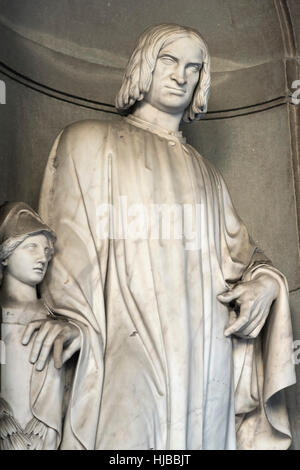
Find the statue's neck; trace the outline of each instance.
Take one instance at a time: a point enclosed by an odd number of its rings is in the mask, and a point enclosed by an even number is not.
[[[135,109],[132,114],[136,117],[156,126],[169,131],[178,132],[180,123],[182,118],[182,113],[177,114],[173,114],[162,111],[154,107],[150,103],[143,101],[138,103]]]
[[[16,306],[21,305],[25,303],[35,303],[37,300],[37,296],[36,285],[32,286],[24,283],[19,280],[12,277],[13,276],[5,275],[3,279],[2,284],[0,290],[0,304],[4,307],[12,306],[12,305]]]

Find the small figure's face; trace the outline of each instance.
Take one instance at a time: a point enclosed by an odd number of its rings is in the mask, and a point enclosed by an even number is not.
[[[199,76],[202,65],[202,51],[200,47],[200,43],[194,37],[187,37],[178,39],[160,50],[152,77],[152,81],[149,92],[144,97],[145,101],[149,103],[155,108],[170,114],[178,114],[183,113],[190,103],[192,99],[194,91],[199,79]]]
[[[40,283],[44,277],[47,269],[51,254],[50,244],[48,238],[42,234],[39,234],[30,236],[23,241],[12,253],[7,259],[1,263],[6,266],[5,275],[12,277],[27,285],[34,286]]]

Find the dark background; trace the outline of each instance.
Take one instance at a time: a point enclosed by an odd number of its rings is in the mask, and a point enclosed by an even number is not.
[[[300,204],[299,164],[300,146],[300,106],[291,103],[292,81],[299,79],[300,33],[300,0],[146,0],[0,0],[0,78],[6,83],[6,104],[0,104],[0,200],[24,200],[37,209],[40,186],[49,151],[56,135],[65,125],[78,120],[92,118],[115,120],[114,97],[120,85],[123,70],[138,35],[149,25],[165,22],[173,22],[194,27],[200,31],[207,41],[212,58],[212,90],[208,113],[204,121],[182,126],[189,142],[220,169],[228,185],[237,209],[247,226],[253,238],[287,277],[290,290],[295,339],[300,339],[300,308],[299,216]],[[300,385],[288,389],[287,396],[293,433],[293,448],[300,450]],[[300,365],[295,368],[300,378]]]

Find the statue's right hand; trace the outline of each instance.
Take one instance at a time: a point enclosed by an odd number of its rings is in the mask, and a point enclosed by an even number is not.
[[[27,345],[33,337],[33,334],[37,329],[38,331],[34,339],[30,356],[30,361],[32,364],[36,364],[36,370],[41,371],[44,367],[53,347],[53,357],[55,367],[59,369],[74,353],[80,349],[80,332],[75,326],[67,321],[58,319],[52,319],[50,320],[44,320],[34,321],[28,324],[25,330],[22,340],[22,345]]]

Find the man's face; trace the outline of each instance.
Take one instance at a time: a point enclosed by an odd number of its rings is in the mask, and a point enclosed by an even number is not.
[[[160,50],[153,73],[151,86],[149,92],[144,96],[145,101],[149,103],[155,108],[170,114],[176,114],[183,113],[190,103],[193,95],[194,90],[198,82],[202,63],[202,53],[199,42],[194,38],[187,37],[178,39]]]
[[[48,238],[42,234],[39,234],[30,236],[23,241],[12,253],[7,259],[1,263],[6,266],[5,275],[8,275],[18,280],[24,284],[34,286],[40,283],[43,279],[46,272],[50,256],[50,246]]]

